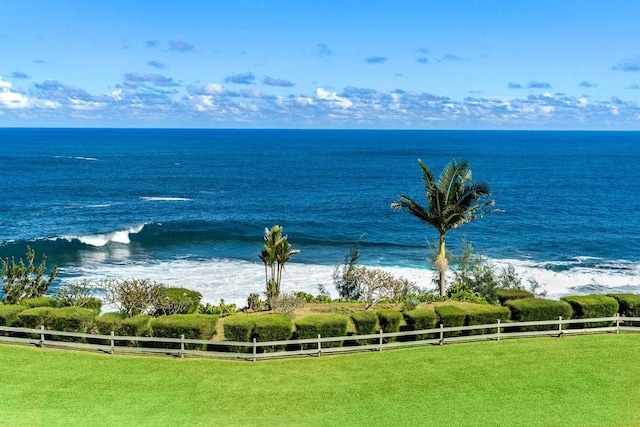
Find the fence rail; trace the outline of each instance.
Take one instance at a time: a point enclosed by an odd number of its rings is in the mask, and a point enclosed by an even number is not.
[[[640,332],[640,317],[625,317],[617,315],[613,317],[582,319],[564,319],[524,322],[497,322],[492,324],[452,327],[445,327],[441,324],[438,328],[387,333],[380,330],[377,334],[333,337],[320,337],[307,339],[258,342],[218,341],[194,339],[185,339],[184,335],[178,338],[147,337],[111,335],[104,335],[48,330],[43,327],[38,329],[0,326],[0,342],[30,344],[42,347],[51,346],[116,353],[151,353],[173,355],[182,357],[186,355],[253,360],[309,355],[319,356],[325,354],[387,349],[401,347],[427,345],[442,345],[448,343],[505,339],[534,336],[561,336],[571,334],[600,333]],[[606,323],[610,326],[586,327],[594,323]],[[578,324],[582,324],[582,328],[574,328]],[[70,341],[64,339],[75,339]]]

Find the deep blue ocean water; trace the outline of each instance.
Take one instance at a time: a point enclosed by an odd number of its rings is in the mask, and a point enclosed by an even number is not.
[[[23,256],[27,245],[49,256],[49,263],[62,267],[58,283],[107,277],[148,277],[172,286],[185,286],[201,291],[207,301],[216,302],[221,298],[241,303],[249,292],[262,292],[263,272],[258,256],[265,227],[282,224],[293,246],[302,250],[286,269],[283,288],[315,292],[319,283],[332,290],[331,271],[355,240],[362,236],[362,264],[386,267],[426,288],[432,288],[429,245],[437,239],[437,233],[405,213],[391,211],[390,206],[400,192],[426,203],[417,158],[421,158],[437,173],[450,160],[463,157],[471,163],[474,180],[489,182],[498,211],[450,233],[447,242],[455,249],[463,238],[499,265],[512,264],[524,278],[534,278],[555,297],[569,293],[605,292],[610,290],[640,292],[640,132],[418,131],[304,130],[147,130],[103,129],[0,129],[0,256]]]

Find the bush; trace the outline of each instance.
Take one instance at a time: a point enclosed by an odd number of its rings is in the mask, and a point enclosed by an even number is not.
[[[50,330],[82,333],[90,333],[96,314],[94,310],[86,308],[76,307],[65,307],[63,308],[55,309],[50,312],[47,322],[47,326]],[[86,341],[83,339],[61,336],[56,338],[62,341]]]
[[[296,328],[296,337],[299,339],[306,339],[317,338],[319,334],[322,337],[339,337],[346,336],[348,319],[346,316],[335,314],[329,314],[325,315],[312,315],[296,320],[295,324]],[[321,347],[339,347],[343,345],[343,341],[335,341],[331,342],[323,342]],[[317,344],[306,344],[302,348],[317,348]]]
[[[561,315],[563,319],[571,318],[573,311],[568,302],[534,298],[511,300],[505,303],[511,312],[511,317],[514,321],[523,322],[536,321],[557,320]],[[532,326],[520,327],[519,330],[524,331],[547,330],[558,329],[557,325],[548,325],[544,326]]]
[[[215,333],[218,316],[202,314],[178,314],[176,315],[162,316],[152,320],[151,325],[154,337],[175,338],[180,338],[183,334],[186,339],[190,339],[209,340]],[[165,348],[180,348],[180,344],[162,343],[155,343],[160,347]],[[184,348],[191,349],[206,349],[206,345],[190,344],[186,344]]]
[[[121,324],[125,316],[124,314],[115,312],[110,312],[102,315],[94,319],[94,324],[99,334],[104,335],[110,335],[112,331],[117,335],[121,335],[120,332],[121,328]]]
[[[236,314],[225,318],[223,329],[224,329],[224,336],[226,341],[250,342],[252,339],[252,334],[255,324],[255,319],[257,316],[242,314]],[[232,346],[230,349],[236,352],[249,352],[251,348],[247,347]]]
[[[19,326],[19,319],[18,314],[23,311],[27,309],[27,307],[22,305],[0,305],[0,326],[9,326],[7,327]]]
[[[96,297],[86,297],[78,300],[76,306],[78,307],[90,309],[97,313],[98,315],[101,311],[102,305],[102,300]]]
[[[533,298],[536,296],[528,291],[523,289],[503,289],[496,291],[496,294],[500,304],[505,306],[505,302],[509,300],[524,299]]]
[[[466,317],[466,313],[461,309],[455,306],[449,306],[445,305],[441,306],[435,306],[435,313],[437,317],[436,325],[442,324],[444,328],[445,327],[459,327],[464,326]],[[452,331],[444,333],[444,336],[447,337],[457,336],[461,334],[461,331]]]
[[[640,317],[640,294],[610,294],[609,296],[614,298],[618,301],[619,305],[619,311],[621,316],[634,317]]]
[[[151,322],[152,316],[142,314],[131,317],[124,318],[120,325],[120,335],[139,337],[147,337],[152,335]],[[126,345],[133,346],[140,346],[140,342],[133,340]]]
[[[44,297],[30,298],[26,299],[22,299],[19,304],[24,306],[28,308],[43,307],[49,307],[54,308],[58,306],[58,301],[54,298],[50,297],[46,297],[42,296]]]
[[[356,329],[356,335],[366,335],[375,334],[379,332],[379,324],[377,315],[375,313],[368,311],[364,311],[360,312],[356,312],[351,314],[351,319]],[[376,339],[372,339],[368,340],[358,340],[358,344],[365,345],[375,343]]]
[[[271,304],[271,308],[277,313],[284,314],[291,318],[295,310],[303,308],[305,304],[305,300],[297,295],[292,293],[290,294],[282,294],[274,297]]]
[[[618,301],[619,305],[619,311],[621,316],[632,317],[640,317],[640,294],[610,294],[609,296],[613,297]],[[630,326],[636,326],[640,325],[640,322],[625,321],[625,325]]]
[[[470,326],[488,324],[494,324],[499,320],[502,322],[507,322],[510,318],[510,310],[506,307],[497,306],[486,304],[477,304],[473,305],[469,305],[463,308],[462,308],[466,315],[465,320],[465,326]],[[490,333],[494,333],[496,330],[492,328],[490,329],[478,329],[469,331],[470,336],[471,335]]]
[[[436,321],[436,316],[435,312],[431,309],[416,309],[404,313],[405,320],[408,326],[412,330],[434,329]],[[429,338],[429,334],[420,334],[415,336],[415,340],[421,340]]]
[[[613,317],[618,313],[619,305],[617,300],[613,297],[602,295],[588,295],[586,296],[572,296],[562,297],[561,300],[570,304],[574,313],[574,317],[580,319],[604,317]],[[584,324],[584,327],[593,327],[610,326],[614,322],[594,322]],[[575,326],[580,327],[581,323]]]
[[[287,316],[283,314],[266,314],[255,316],[255,322],[252,337],[256,339],[256,341],[261,342],[288,340],[291,336],[293,325],[291,319]],[[263,347],[264,350],[281,348],[281,346],[271,348]]]
[[[197,312],[202,298],[202,295],[198,292],[184,288],[162,288],[160,291],[154,316],[166,315],[187,314],[192,314]]]
[[[399,331],[401,321],[403,316],[399,311],[388,309],[384,310],[380,310],[376,311],[380,327],[384,333],[393,333]],[[385,338],[385,342],[389,342],[396,340],[393,338]]]
[[[55,309],[51,307],[36,307],[34,308],[29,308],[25,310],[18,313],[18,316],[20,325],[26,328],[38,328],[46,324],[50,314],[50,312]]]

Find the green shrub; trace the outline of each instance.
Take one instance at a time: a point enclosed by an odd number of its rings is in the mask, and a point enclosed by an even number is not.
[[[18,314],[19,321],[20,325],[26,328],[38,328],[46,324],[50,314],[50,312],[55,309],[51,307],[36,307],[34,308],[29,308],[19,313]]]
[[[118,312],[108,312],[94,319],[94,324],[96,329],[99,334],[104,335],[110,335],[112,331],[117,335],[124,335],[120,333],[121,329],[121,324],[126,315]]]
[[[434,329],[436,321],[436,316],[435,312],[431,309],[416,309],[404,313],[405,320],[408,326],[412,330]],[[416,340],[421,340],[429,338],[429,334],[422,334],[414,336]]]
[[[20,301],[20,305],[24,305],[28,308],[43,307],[50,307],[54,308],[58,306],[58,301],[54,298],[50,297],[46,297],[42,297],[23,299]]]
[[[512,300],[505,302],[511,313],[511,318],[515,321],[520,322],[557,320],[561,315],[563,319],[570,319],[574,312],[568,302],[534,298],[528,299]],[[544,326],[532,326],[520,327],[519,330],[524,331],[547,330],[557,329],[558,325],[548,325]]]
[[[15,326],[19,326],[19,319],[18,314],[28,308],[26,306],[18,305],[0,305],[0,326],[8,326],[10,327]]]
[[[275,313],[277,314],[268,314],[255,316],[255,323],[252,335],[252,338],[255,338],[257,342],[279,341],[288,339],[291,337],[293,326],[291,319],[287,315]],[[274,347],[261,347],[265,350],[272,350],[282,348],[282,346],[278,346]]]
[[[255,324],[255,318],[258,316],[242,314],[235,314],[225,318],[223,327],[225,340],[229,341],[248,342],[252,341],[252,335]],[[249,352],[251,348],[247,347],[232,346],[230,349],[236,352]]]
[[[192,314],[197,312],[202,298],[202,295],[198,292],[184,288],[162,288],[158,297],[158,305],[154,314],[156,316],[164,315],[187,314]]]
[[[465,320],[465,326],[470,326],[488,324],[494,324],[499,320],[502,322],[507,322],[510,317],[510,311],[508,307],[497,306],[486,304],[475,304],[473,305],[469,305],[462,308],[466,315]],[[490,328],[492,329],[478,329],[469,331],[470,336],[471,335],[490,333],[489,334],[496,332],[496,329]]]
[[[497,297],[501,305],[505,305],[505,302],[509,300],[522,299],[534,298],[535,296],[534,294],[526,290],[522,289],[502,289],[496,291]]]
[[[574,313],[574,317],[580,319],[604,317],[611,317],[615,316],[619,309],[619,303],[615,298],[603,295],[588,295],[586,296],[572,296],[562,297],[561,300],[570,304]],[[593,327],[610,326],[614,322],[594,322],[585,324],[584,327]],[[576,324],[577,327],[582,327],[582,324]]]
[[[384,333],[394,333],[399,331],[401,322],[403,315],[398,311],[390,309],[380,310],[376,311],[380,327]],[[395,341],[395,338],[385,338],[385,342]]]
[[[618,301],[619,305],[619,311],[621,316],[634,317],[640,317],[640,294],[610,294],[608,295],[614,298]]]
[[[130,317],[124,318],[120,324],[120,328],[119,335],[127,336],[144,337],[151,336],[151,321],[152,317],[148,315],[137,315]],[[130,346],[140,346],[140,342],[133,340],[126,344]]]
[[[96,314],[94,310],[86,308],[76,307],[65,307],[63,308],[55,309],[50,312],[47,322],[47,328],[52,330],[81,333],[90,333]],[[82,341],[77,338],[59,336],[54,338],[63,341]]]
[[[103,304],[101,299],[94,297],[86,297],[78,300],[76,306],[79,307],[90,309],[94,311],[98,314],[100,313]]]
[[[375,334],[379,332],[379,324],[377,315],[373,312],[367,311],[363,311],[359,312],[351,313],[351,319],[356,329],[356,335],[366,335]],[[369,340],[358,340],[358,344],[365,345],[375,343],[376,341],[374,338]]]
[[[176,314],[178,315],[161,316],[152,320],[151,325],[154,337],[175,338],[180,338],[183,334],[186,339],[190,339],[209,340],[215,333],[218,316],[202,314]],[[165,348],[180,348],[180,344],[162,343],[156,343],[160,347]],[[186,344],[184,348],[191,349],[206,349],[206,345]]]
[[[346,336],[348,320],[348,317],[338,314],[329,314],[325,315],[311,315],[295,320],[296,332],[297,339],[306,339],[317,338],[319,334],[322,337],[337,337]],[[338,347],[343,345],[343,341],[335,341],[331,342],[323,342],[321,347]],[[302,348],[317,348],[316,344],[306,344]]]
[[[445,327],[457,327],[464,326],[466,317],[466,313],[461,309],[455,306],[450,306],[444,305],[435,307],[435,313],[437,317],[436,324],[439,325],[441,324]],[[461,331],[452,331],[444,333],[444,337],[448,337],[457,336],[461,334]]]

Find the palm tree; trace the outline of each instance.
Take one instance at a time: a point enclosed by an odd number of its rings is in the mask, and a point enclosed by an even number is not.
[[[439,272],[439,283],[440,295],[446,295],[445,275],[448,264],[446,257],[445,240],[446,234],[450,229],[459,227],[487,213],[485,208],[495,205],[493,200],[477,203],[481,199],[492,194],[487,183],[471,183],[472,173],[466,160],[459,161],[453,160],[446,165],[436,182],[433,173],[420,158],[418,162],[421,169],[423,181],[429,206],[425,208],[407,196],[399,193],[399,199],[390,205],[395,210],[407,211],[422,222],[434,227],[439,232],[439,249],[435,264]]]
[[[265,229],[264,242],[262,251],[259,257],[263,262],[265,267],[266,295],[270,307],[273,308],[273,303],[280,293],[280,286],[285,263],[289,261],[292,255],[301,252],[296,249],[292,249],[287,236],[283,234],[283,226],[275,225],[270,229]]]

